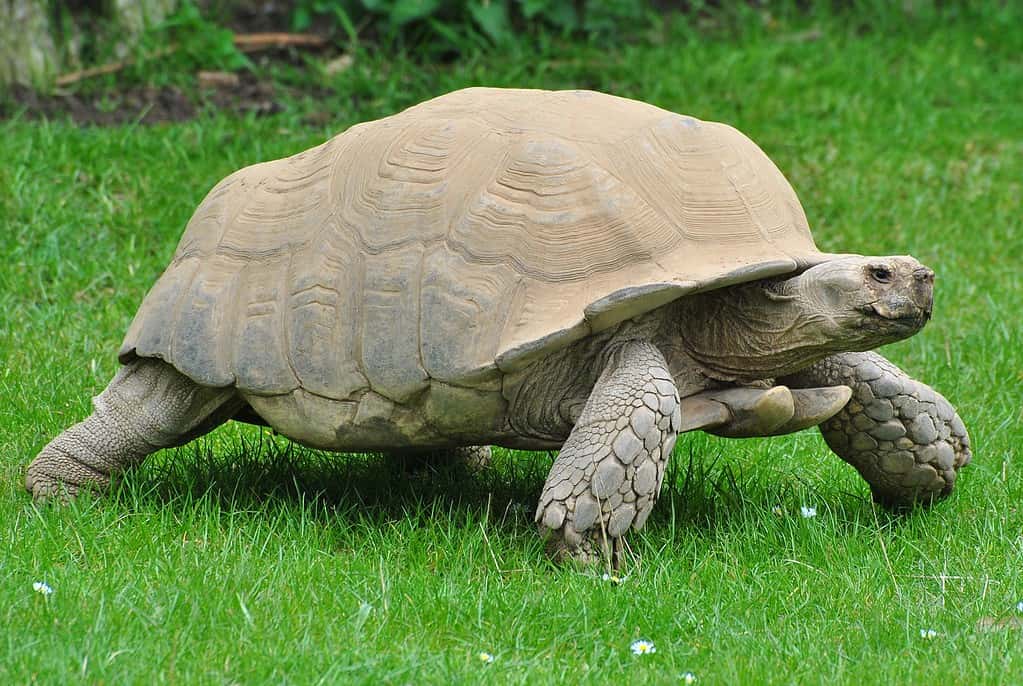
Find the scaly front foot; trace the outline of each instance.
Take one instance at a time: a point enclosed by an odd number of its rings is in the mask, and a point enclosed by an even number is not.
[[[612,352],[578,420],[555,461],[545,485],[536,514],[536,520],[548,538],[548,550],[556,561],[593,562],[606,555],[613,566],[619,564],[624,535],[643,526],[658,496],[668,458],[672,451],[681,421],[678,393],[662,354],[653,344],[643,341],[628,341]]]
[[[898,507],[942,498],[952,491],[959,469],[969,463],[972,456],[969,437],[964,424],[953,406],[941,395],[926,385],[913,379],[876,352],[836,354],[785,380],[789,384],[804,383],[816,385],[826,383],[843,384],[853,388],[853,397],[843,409],[820,427],[825,440],[835,453],[854,466],[869,484],[875,501],[889,507]]]

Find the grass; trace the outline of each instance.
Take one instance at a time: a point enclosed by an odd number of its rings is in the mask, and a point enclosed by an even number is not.
[[[0,448],[0,683],[675,683],[688,670],[702,683],[1003,683],[1023,680],[1023,646],[1016,603],[1023,598],[1023,494],[1021,432],[1023,265],[1023,77],[1021,16],[1010,8],[962,17],[929,14],[867,26],[860,19],[819,17],[698,35],[676,26],[654,43],[606,51],[597,46],[551,44],[528,56],[482,55],[450,67],[425,67],[368,53],[332,83],[339,95],[294,103],[279,117],[238,120],[213,114],[193,123],[82,130],[65,123],[0,122],[0,246]],[[106,498],[85,497],[65,508],[34,508],[21,487],[24,466],[49,438],[87,413],[89,400],[115,371],[114,353],[138,302],[167,261],[194,205],[215,181],[241,165],[299,151],[348,126],[455,87],[473,84],[596,87],[739,127],[761,144],[794,183],[823,250],[914,254],[939,273],[935,320],[920,335],[885,350],[893,360],[952,399],[970,427],[976,455],[949,501],[896,518],[871,507],[864,484],[810,432],[767,441],[729,441],[691,434],[680,441],[663,498],[645,530],[631,541],[640,558],[621,585],[547,563],[530,519],[550,456],[500,453],[492,473],[410,478],[379,458],[312,454],[256,428],[228,425],[196,444],[153,456]],[[636,658],[628,649],[637,637],[655,641],[657,654]],[[329,125],[309,126],[304,114],[319,109],[334,113]],[[48,598],[31,591],[39,579],[56,589]],[[497,655],[489,666],[476,659],[482,649]],[[818,508],[814,519],[798,515],[803,504]]]

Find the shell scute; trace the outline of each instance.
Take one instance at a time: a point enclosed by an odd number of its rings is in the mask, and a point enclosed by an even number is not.
[[[288,256],[268,261],[252,261],[242,268],[237,303],[233,315],[238,324],[233,337],[218,335],[211,340],[203,341],[211,345],[224,345],[230,348],[236,386],[257,393],[274,394],[292,391],[300,385],[290,363],[285,314],[287,285],[286,280],[290,260]],[[178,369],[195,379],[200,380],[186,371],[187,359],[175,357],[173,362]]]
[[[363,245],[370,251],[384,250],[412,242],[426,243],[444,238],[449,221],[451,196],[450,183],[457,170],[486,134],[475,122],[446,122],[426,119],[404,127],[389,141],[379,136],[367,135],[354,145],[347,157],[348,163],[337,169],[340,201],[335,204],[343,225],[358,235]]]
[[[353,324],[353,314],[358,312],[357,291],[351,287],[350,279],[359,279],[362,267],[358,251],[353,249],[351,243],[340,240],[342,234],[329,232],[318,250],[307,248],[294,257],[289,282],[289,304],[286,310],[291,366],[302,387],[321,396],[342,400],[370,386],[356,360],[358,327]]]
[[[236,321],[230,309],[235,301],[243,263],[229,255],[217,254],[205,265],[204,278],[192,278],[188,288],[179,296],[170,357],[180,362],[182,372],[194,378],[210,379],[211,385],[228,385],[235,382],[224,343],[233,339],[231,333],[235,327]]]
[[[441,245],[430,251],[424,258],[421,292],[422,310],[420,325],[421,358],[424,367],[432,378],[450,383],[468,379],[473,375],[494,365],[479,363],[498,346],[506,322],[509,293],[514,293],[521,277],[508,265],[498,264],[483,270],[459,253]]]
[[[362,367],[372,388],[386,397],[399,402],[426,388],[428,376],[422,366],[419,353],[420,281],[423,247],[419,243],[383,254],[366,256],[365,280],[362,291],[363,324],[362,329]]]

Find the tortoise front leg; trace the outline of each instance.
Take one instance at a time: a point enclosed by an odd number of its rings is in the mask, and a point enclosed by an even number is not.
[[[953,406],[942,396],[926,385],[913,379],[882,356],[873,352],[854,352],[831,356],[794,375],[777,381],[794,387],[843,384],[853,389],[852,399],[837,415],[820,425],[823,436],[833,451],[856,468],[870,486],[875,500],[883,505],[895,507],[942,498],[951,492],[959,468],[969,463],[971,457],[970,440],[963,422]]]
[[[651,342],[630,340],[612,352],[575,425],[554,463],[544,487],[536,514],[536,520],[548,538],[548,551],[556,561],[575,560],[593,563],[603,552],[616,567],[622,551],[622,537],[629,529],[638,530],[643,526],[658,496],[668,458],[671,454],[681,422],[678,393],[662,353]]]

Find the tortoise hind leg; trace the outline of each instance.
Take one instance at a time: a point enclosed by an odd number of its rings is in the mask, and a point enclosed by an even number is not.
[[[476,473],[489,467],[492,459],[491,448],[487,446],[467,446],[461,447],[436,449],[396,451],[390,454],[401,466],[405,470],[410,472],[437,471],[450,469],[463,470],[470,473]]]
[[[28,467],[25,485],[35,498],[72,497],[83,487],[106,488],[112,475],[138,463],[147,455],[159,449],[182,444],[211,430],[228,419],[238,408],[239,400],[233,388],[211,388],[198,385],[161,360],[141,358],[122,367],[104,391],[93,399],[94,411],[88,418],[64,431],[47,444]]]
[[[820,425],[823,437],[835,453],[855,467],[870,486],[875,501],[890,507],[929,502],[951,493],[959,469],[971,460],[970,440],[965,427],[954,407],[942,396],[926,385],[913,379],[882,356],[873,352],[854,352],[831,356],[792,376],[778,380],[792,386],[842,384],[854,389],[852,399],[838,414]]]

